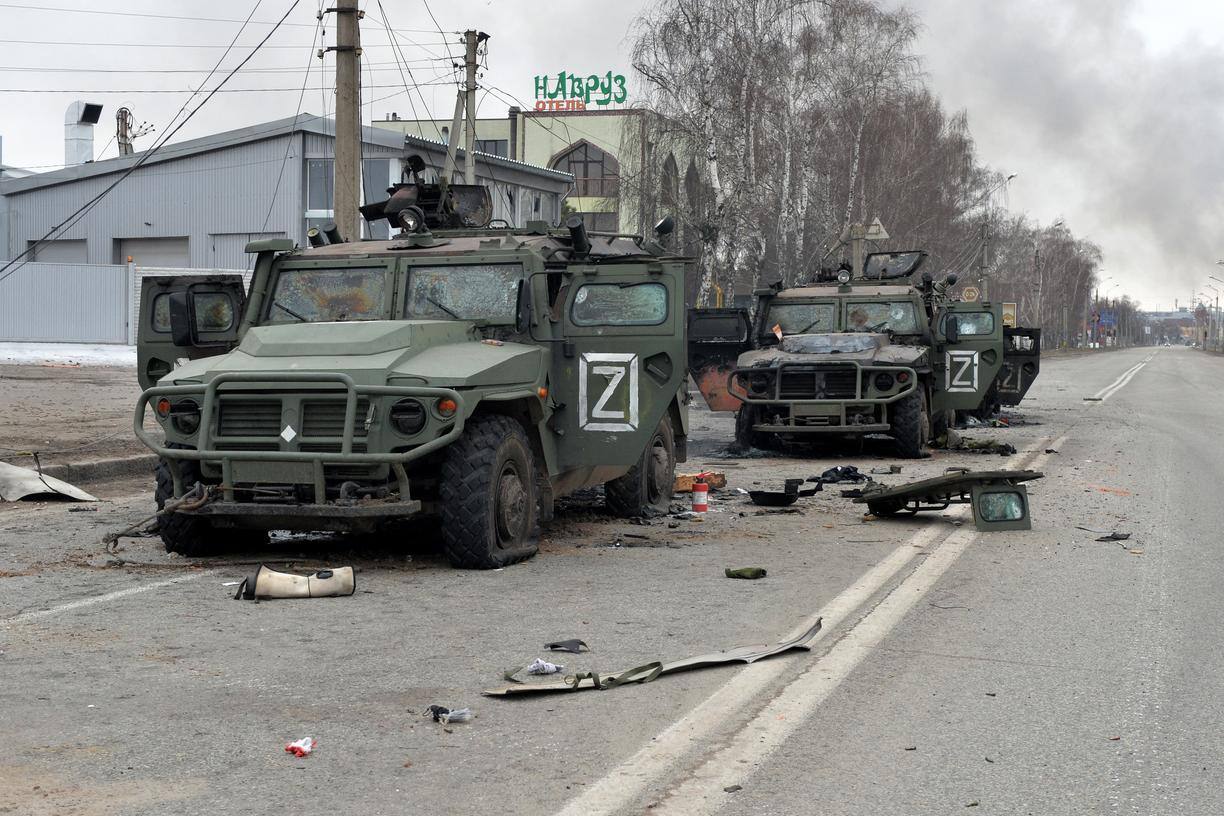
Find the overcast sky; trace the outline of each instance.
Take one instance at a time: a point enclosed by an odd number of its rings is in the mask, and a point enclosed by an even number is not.
[[[919,47],[930,83],[951,110],[966,108],[982,159],[1000,171],[1017,174],[1001,201],[1046,223],[1062,217],[1075,232],[1098,242],[1105,249],[1105,290],[1139,297],[1147,308],[1169,308],[1203,290],[1224,250],[1224,3],[1178,0],[907,0],[925,25]],[[63,111],[74,98],[100,102],[106,106],[94,140],[101,157],[114,156],[114,111],[123,104],[161,131],[223,52],[252,6],[239,0],[15,0],[0,7],[0,126],[4,163],[38,169],[61,165]],[[473,26],[491,34],[486,85],[499,90],[481,95],[481,116],[504,116],[508,97],[530,102],[536,73],[629,73],[627,36],[643,0],[567,0],[564,4],[501,0],[431,0],[442,35],[419,0],[381,0],[421,92],[406,96],[376,1],[363,0],[366,119],[395,111],[405,118],[428,108],[434,116],[450,116],[454,97],[448,48],[458,54],[454,32]],[[323,67],[313,56],[318,0],[301,0],[286,25],[226,88],[264,90],[218,94],[175,138],[183,139],[291,115],[297,110],[330,113],[330,54]],[[225,66],[233,66],[288,8],[291,0],[263,0]],[[224,19],[220,21],[127,16],[135,14]],[[334,44],[334,18],[327,17],[325,41]],[[53,41],[77,44],[25,44],[11,40]],[[151,145],[153,135],[137,140],[137,149]]]

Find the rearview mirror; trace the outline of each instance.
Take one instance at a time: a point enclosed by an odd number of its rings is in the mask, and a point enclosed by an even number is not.
[[[531,323],[532,301],[530,288],[526,279],[520,279],[518,285],[516,299],[516,306],[515,327],[517,332],[524,333],[528,331]]]
[[[192,347],[197,345],[196,324],[192,299],[187,291],[169,293],[169,306],[172,341],[174,345],[182,347]]]
[[[956,314],[947,314],[944,320],[944,336],[947,343],[954,344],[959,342],[959,324]]]
[[[975,485],[971,492],[971,501],[976,529],[984,531],[1001,530],[1031,530],[1031,520],[1029,515],[1027,491],[1023,485],[1011,485],[985,486]]]

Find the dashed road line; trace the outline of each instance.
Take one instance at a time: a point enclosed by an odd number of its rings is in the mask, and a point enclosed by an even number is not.
[[[215,573],[215,569],[201,571],[114,591],[101,595],[85,598],[50,608],[23,613],[0,621],[0,627],[7,627],[95,605],[125,598],[133,595],[192,580]]]

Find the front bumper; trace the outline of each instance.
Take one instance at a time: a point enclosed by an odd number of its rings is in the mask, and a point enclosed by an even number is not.
[[[918,375],[915,369],[906,366],[866,364],[854,361],[832,363],[786,362],[767,367],[735,368],[728,376],[727,392],[747,406],[781,408],[774,415],[779,421],[753,424],[755,432],[799,434],[826,433],[849,434],[883,433],[889,431],[888,406],[912,394],[918,386]],[[813,376],[813,390],[818,394],[829,384],[820,375],[835,372],[843,377],[838,396],[794,397],[794,379],[787,376],[792,373]],[[889,373],[896,379],[902,372],[909,376],[898,392],[882,396],[865,396],[864,382],[879,373]],[[746,378],[767,373],[773,380],[765,392],[754,395],[747,387]],[[873,421],[863,421],[864,408],[872,414]],[[853,394],[846,386],[846,380],[853,377]],[[790,390],[784,393],[784,380]]]
[[[136,405],[133,429],[138,439],[160,457],[169,460],[192,460],[221,463],[223,503],[235,503],[235,481],[243,481],[244,471],[253,476],[271,471],[276,472],[280,481],[313,485],[316,506],[325,506],[329,510],[338,509],[336,505],[327,505],[325,465],[390,465],[398,483],[401,504],[412,501],[405,465],[453,442],[464,431],[464,397],[455,389],[419,386],[357,385],[349,375],[337,372],[232,372],[220,374],[207,383],[153,387],[141,393]],[[345,394],[345,411],[339,451],[259,450],[232,450],[213,447],[213,420],[217,413],[218,391],[224,384],[284,383],[287,387],[320,384],[330,385]],[[440,435],[406,451],[374,453],[353,451],[358,398],[389,397],[452,399],[457,406],[452,424]],[[150,401],[163,397],[192,396],[200,400],[201,414],[196,448],[190,449],[168,447],[155,440],[144,428],[146,409]],[[174,481],[174,493],[177,498],[185,493],[177,468],[170,468]]]

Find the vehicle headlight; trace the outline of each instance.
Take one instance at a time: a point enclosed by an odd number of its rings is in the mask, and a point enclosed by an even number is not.
[[[749,391],[754,394],[761,394],[767,392],[770,388],[772,381],[772,374],[765,372],[753,373],[747,377]]]
[[[201,418],[199,406],[194,400],[186,399],[172,405],[170,412],[171,423],[176,431],[183,435],[193,435],[199,428]]]
[[[881,391],[887,391],[893,388],[895,381],[892,374],[885,372],[881,372],[876,375],[874,379],[875,387]]]
[[[389,416],[391,424],[399,433],[409,436],[417,434],[424,428],[427,418],[424,406],[418,401],[414,399],[403,399],[393,404],[390,410]]]

